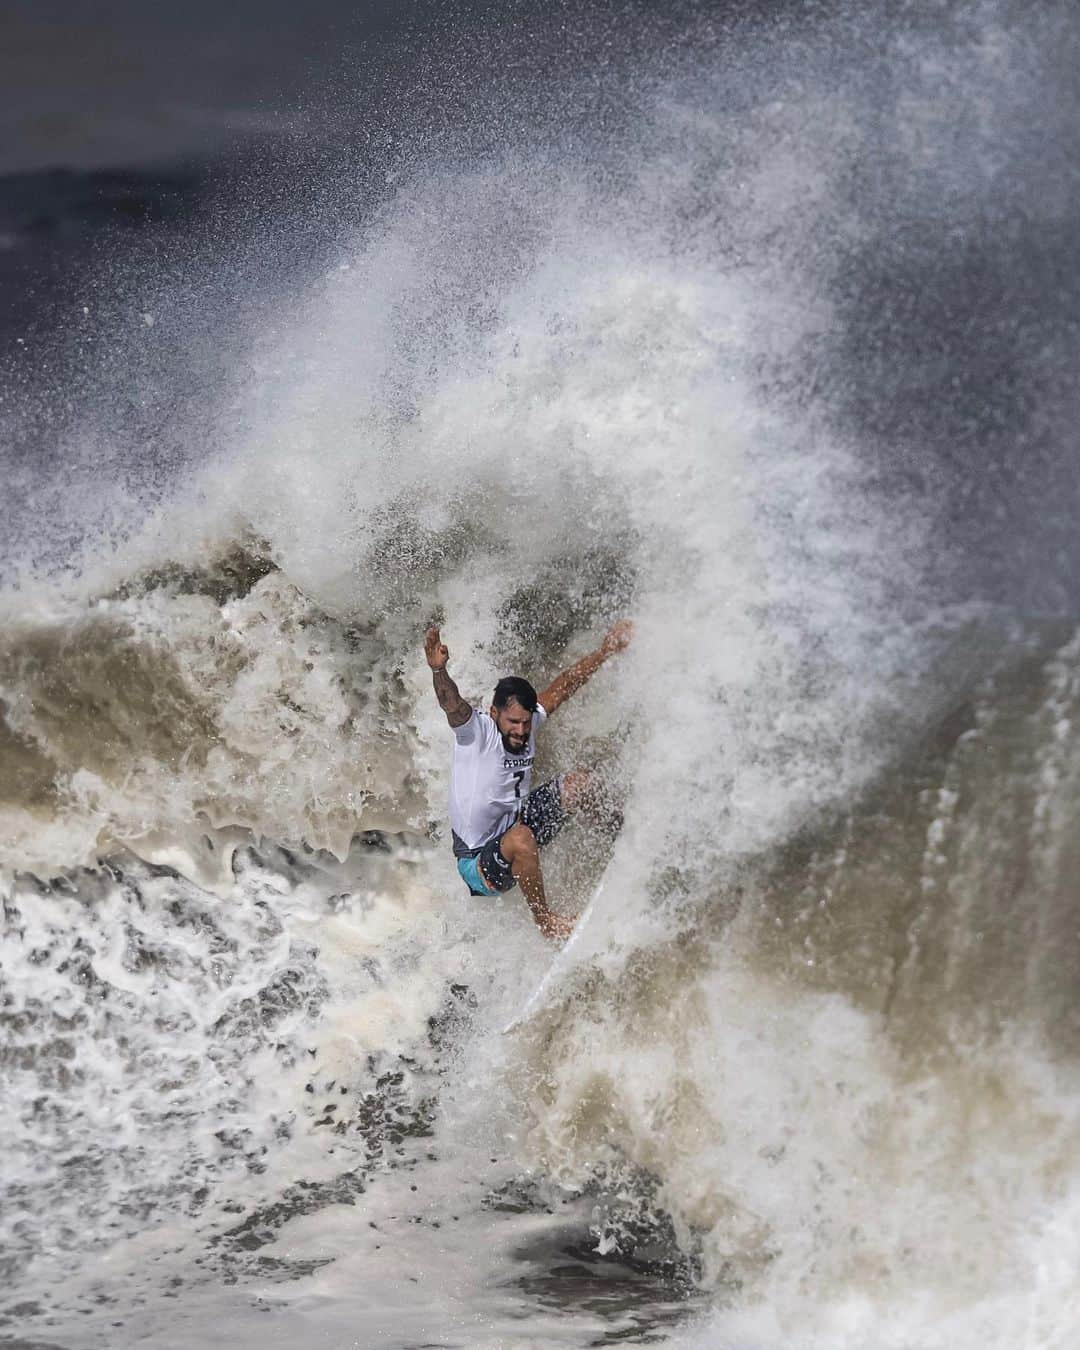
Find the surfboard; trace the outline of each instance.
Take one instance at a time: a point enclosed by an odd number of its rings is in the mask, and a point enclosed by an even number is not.
[[[586,957],[580,938],[588,925],[604,886],[602,879],[578,918],[570,935],[553,959],[551,964],[538,985],[515,1016],[503,1027],[503,1034],[511,1033],[529,1021],[550,999],[567,977]]]

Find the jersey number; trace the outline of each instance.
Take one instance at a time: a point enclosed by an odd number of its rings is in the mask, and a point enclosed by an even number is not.
[[[514,772],[513,776],[515,781],[515,798],[520,801],[521,797],[521,784],[525,776],[525,770]]]

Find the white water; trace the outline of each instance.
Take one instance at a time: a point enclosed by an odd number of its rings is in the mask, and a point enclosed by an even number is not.
[[[1076,651],[1067,645],[1031,686],[982,689],[975,727],[924,779],[905,756],[974,685],[954,647],[988,670],[1000,626],[948,642],[923,567],[933,520],[878,492],[868,461],[821,404],[783,392],[834,320],[828,295],[844,237],[865,228],[840,187],[862,152],[852,105],[819,93],[724,115],[697,88],[655,102],[632,171],[604,179],[592,164],[530,159],[419,170],[319,280],[252,338],[201,475],[114,552],[97,550],[73,582],[32,581],[6,595],[0,694],[28,788],[0,803],[0,860],[11,878],[5,992],[31,1056],[8,1061],[17,1122],[3,1175],[15,1194],[8,1243],[32,1256],[17,1291],[42,1307],[21,1320],[73,1347],[124,1339],[185,1347],[217,1334],[242,1343],[582,1344],[611,1325],[592,1307],[556,1310],[517,1285],[529,1240],[556,1245],[561,1201],[602,1251],[617,1247],[646,1173],[712,1308],[675,1343],[734,1346],[1065,1346],[1075,1324],[1077,1094],[1068,1001],[1052,951],[1068,934]],[[445,842],[447,735],[419,649],[424,623],[438,616],[463,693],[481,703],[499,672],[552,676],[623,612],[635,617],[635,643],[556,718],[543,750],[550,770],[598,760],[625,801],[626,826],[610,856],[561,841],[547,864],[555,904],[573,910],[606,868],[585,986],[514,1040],[498,1033],[549,957],[519,901],[479,907],[462,894]],[[293,1266],[287,1281],[220,1235],[303,1183],[331,1186],[357,1180],[272,1224],[257,1252]],[[404,1061],[404,1105],[434,1131],[372,1148],[362,1106]],[[244,594],[223,599],[182,581],[242,540],[276,564]],[[124,877],[80,874],[48,893],[18,871],[48,875],[114,855]],[[522,1177],[537,1187],[528,1213],[500,1216],[483,1199]],[[1048,954],[1017,975],[1008,937],[1014,924]],[[801,830],[814,844],[805,867],[779,854]],[[884,780],[893,792],[877,818],[860,796]],[[351,841],[376,829],[392,836],[389,854]],[[168,562],[177,572],[157,587],[133,579]],[[999,776],[983,772],[971,744],[1000,755]],[[184,874],[152,877],[121,849]],[[1056,644],[1026,637],[1040,670]],[[347,1130],[316,1122],[332,1099]],[[456,1008],[443,1044],[428,1028]]]

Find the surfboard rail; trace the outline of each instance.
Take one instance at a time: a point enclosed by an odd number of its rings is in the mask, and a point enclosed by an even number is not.
[[[555,956],[540,982],[521,1007],[517,1014],[503,1027],[502,1034],[509,1034],[526,1024],[549,1002],[553,994],[580,961],[582,955],[578,950],[582,933],[588,925],[598,900],[604,888],[603,878],[579,916],[570,935]]]

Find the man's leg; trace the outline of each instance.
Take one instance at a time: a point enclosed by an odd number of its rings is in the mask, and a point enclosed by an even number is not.
[[[506,832],[500,839],[499,850],[510,865],[512,874],[528,904],[538,927],[545,936],[554,937],[566,936],[573,930],[573,920],[566,919],[552,912],[547,905],[540,863],[538,844],[532,830],[528,826],[519,823]]]
[[[618,831],[622,824],[622,813],[613,803],[606,782],[595,770],[577,769],[564,775],[561,780],[560,789],[562,807],[567,816],[580,812],[590,823],[607,830]]]

